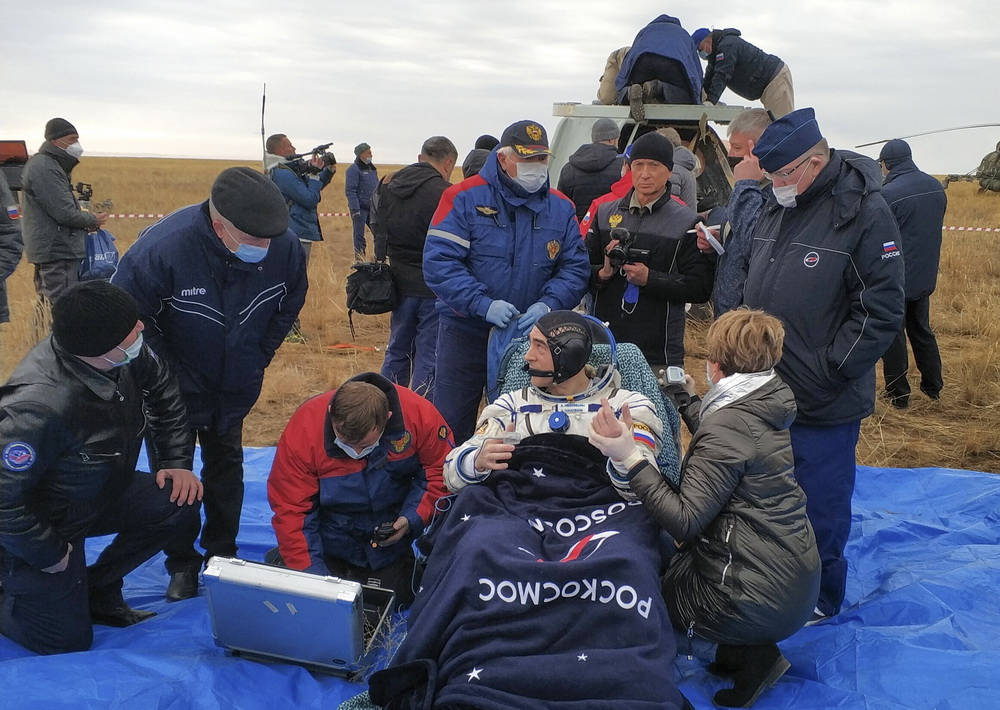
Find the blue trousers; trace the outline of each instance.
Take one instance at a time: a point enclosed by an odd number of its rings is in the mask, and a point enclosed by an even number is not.
[[[88,601],[94,596],[113,598],[120,596],[123,577],[156,554],[180,529],[198,519],[198,505],[178,506],[168,500],[172,489],[169,480],[162,490],[157,487],[152,474],[136,472],[128,488],[107,506],[88,529],[76,539],[68,540],[73,546],[66,571],[55,573],[45,573],[22,560],[0,549],[0,579],[3,585],[0,626],[4,635],[36,653],[49,654],[87,650],[91,645],[93,636]],[[90,568],[86,567],[85,538],[111,534],[118,533]]]
[[[409,388],[428,399],[432,399],[438,334],[438,318],[434,297],[402,296],[391,315],[389,340],[380,374],[391,381]]]
[[[817,608],[826,615],[837,615],[844,598],[848,565],[843,553],[850,533],[852,510],[851,505],[856,473],[856,448],[859,436],[860,420],[828,427],[793,424],[790,428],[796,478],[807,497],[807,514],[814,531],[822,566],[820,590]]]
[[[368,222],[370,208],[360,208],[358,215],[352,214],[353,234],[353,248],[355,253],[362,253],[366,251],[365,227]]]
[[[486,351],[489,331],[482,320],[453,318],[442,315],[439,319],[436,376],[433,393],[433,402],[453,431],[455,443],[470,439],[475,429],[479,405],[485,389],[487,373]]]

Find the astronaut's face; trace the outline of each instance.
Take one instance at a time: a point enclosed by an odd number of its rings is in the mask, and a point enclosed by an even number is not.
[[[549,372],[553,371],[554,365],[548,342],[537,327],[533,327],[529,334],[529,348],[524,357],[525,362],[531,370]],[[543,377],[531,375],[531,384],[539,389],[551,385],[553,380],[552,376]]]

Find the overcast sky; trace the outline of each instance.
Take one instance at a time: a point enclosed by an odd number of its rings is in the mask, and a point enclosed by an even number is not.
[[[592,101],[609,52],[630,42],[638,30],[661,12],[677,15],[686,29],[737,27],[751,43],[784,59],[793,74],[797,107],[815,106],[821,129],[835,147],[967,124],[1000,122],[1000,94],[993,74],[1000,61],[996,32],[1000,11],[990,0],[953,0],[744,2],[719,0],[678,4],[579,0],[457,0],[348,2],[231,0],[103,0],[96,2],[39,0],[5,4],[3,51],[0,74],[5,93],[0,119],[0,139],[25,138],[32,153],[41,142],[44,122],[57,114],[75,123],[87,152],[106,154],[148,154],[259,159],[261,88],[267,82],[266,131],[287,133],[300,151],[332,139],[339,161],[347,161],[356,142],[371,143],[376,164],[412,162],[424,138],[437,133],[451,137],[463,157],[480,133],[500,134],[505,124],[530,117],[554,131],[553,101]],[[910,140],[918,167],[936,173],[971,171],[1000,139],[1000,128],[986,128]],[[728,91],[723,102],[747,103]]]

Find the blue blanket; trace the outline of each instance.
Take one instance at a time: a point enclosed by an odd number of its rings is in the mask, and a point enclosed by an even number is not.
[[[1000,584],[1000,476],[947,469],[896,469],[859,467],[854,502],[854,521],[847,551],[849,566],[846,608],[836,620],[803,630],[779,645],[793,666],[784,678],[755,704],[757,710],[902,710],[958,710],[997,707],[1000,694],[1000,624],[997,595]],[[327,710],[364,690],[364,686],[283,664],[266,665],[231,657],[213,643],[205,596],[169,605],[162,600],[167,578],[160,556],[126,578],[125,597],[134,605],[159,612],[159,616],[126,630],[97,627],[92,651],[55,657],[38,657],[0,636],[0,705],[4,710],[150,708],[166,710],[312,708]],[[264,485],[274,450],[246,449],[247,488],[239,541],[242,556],[258,561],[274,543]],[[707,672],[705,659],[688,659],[684,642],[672,666],[682,691],[697,708],[712,708],[711,697],[724,683]],[[108,539],[90,541],[87,554],[94,557]]]
[[[409,620],[408,634],[396,657],[398,664],[425,658],[437,662],[436,704],[472,704],[484,710],[541,710],[554,707],[579,710],[615,707],[666,710],[684,706],[668,669],[675,654],[674,638],[659,587],[658,527],[646,516],[640,504],[626,505],[608,484],[603,465],[574,452],[541,445],[545,439],[569,443],[580,438],[546,434],[521,440],[508,470],[495,473],[485,485],[469,486],[460,492],[442,524],[432,533],[433,551]]]

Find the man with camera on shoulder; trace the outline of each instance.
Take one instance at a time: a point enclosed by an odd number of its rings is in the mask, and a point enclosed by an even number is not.
[[[634,188],[622,198],[601,205],[587,235],[587,244],[592,267],[595,315],[608,323],[618,341],[636,343],[652,367],[683,366],[685,302],[705,302],[711,295],[715,262],[698,250],[695,235],[687,233],[699,219],[696,213],[671,198],[669,183],[673,162],[673,145],[663,136],[651,131],[634,142],[629,153]]]
[[[295,147],[286,135],[280,133],[269,136],[265,143],[265,167],[271,180],[275,183],[289,206],[289,227],[298,238],[303,248],[307,264],[309,259],[311,244],[323,240],[317,212],[317,207],[321,199],[321,192],[330,182],[336,170],[336,161],[333,154],[318,148],[310,155],[296,153]]]

